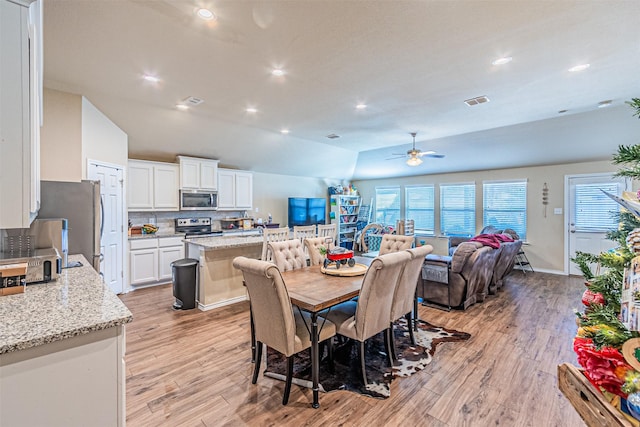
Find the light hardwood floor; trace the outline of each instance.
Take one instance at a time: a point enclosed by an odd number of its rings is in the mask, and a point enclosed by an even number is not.
[[[541,273],[529,274],[513,271],[501,292],[464,311],[447,312],[420,305],[420,317],[434,324],[470,333],[473,337],[464,343],[444,343],[438,347],[433,361],[425,370],[410,377],[393,380],[390,399],[376,400],[344,390],[320,395],[320,409],[310,408],[311,391],[293,385],[288,406],[281,406],[283,383],[260,375],[257,385],[251,385],[251,374],[248,302],[206,312],[195,310],[176,312],[170,308],[173,301],[170,284],[141,290],[121,296],[135,319],[127,327],[126,352],[127,382],[127,426],[278,426],[282,425],[379,426],[409,425],[414,426],[584,426],[583,421],[557,388],[556,367],[563,362],[577,363],[571,346],[576,327],[572,308],[579,308],[583,287],[581,278],[559,276]]]

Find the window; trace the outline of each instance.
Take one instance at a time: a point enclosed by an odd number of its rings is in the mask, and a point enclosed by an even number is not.
[[[575,227],[576,231],[589,232],[603,232],[616,229],[618,226],[616,218],[611,214],[614,212],[619,212],[619,204],[613,200],[600,190],[603,190],[615,195],[620,195],[622,184],[615,182],[610,183],[599,183],[575,184]]]
[[[469,183],[465,184],[446,184],[440,185],[440,230],[442,235],[471,236],[475,234],[475,183]]]
[[[376,211],[375,222],[385,225],[396,226],[396,222],[400,217],[400,187],[376,187],[375,192],[376,190],[375,203]]]
[[[406,219],[414,219],[414,227],[416,233],[422,234],[435,235],[434,190],[434,185],[427,185],[425,186],[409,186],[405,187],[405,207]]]
[[[483,182],[483,222],[484,226],[493,226],[499,230],[503,230],[507,228],[513,229],[519,236],[521,240],[526,240],[526,212],[527,184],[526,180],[519,180],[515,181],[487,181]]]

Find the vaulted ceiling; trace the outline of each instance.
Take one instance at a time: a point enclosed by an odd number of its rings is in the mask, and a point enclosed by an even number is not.
[[[640,126],[623,102],[640,95],[640,1],[526,1],[427,1],[146,0],[44,0],[45,87],[83,95],[128,134],[130,157],[169,160],[180,154],[220,159],[223,165],[262,172],[344,179],[395,176],[606,159],[618,144],[637,142]],[[416,147],[446,155],[441,159],[423,158],[423,165],[408,167],[402,158],[385,160],[412,147],[410,132],[417,132]],[[175,107],[190,95],[205,101],[183,112]],[[214,21],[201,20],[195,12],[205,6],[217,15]],[[484,95],[491,101],[470,107],[462,101]],[[511,56],[512,62],[492,66],[492,60]],[[585,71],[569,72],[571,66],[591,64]],[[143,79],[144,74],[158,77],[156,84]],[[609,108],[597,108],[599,102],[611,100]],[[273,68],[283,69],[285,75],[273,76]]]

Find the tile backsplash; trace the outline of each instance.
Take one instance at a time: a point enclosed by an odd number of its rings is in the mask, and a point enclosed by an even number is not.
[[[129,212],[128,217],[133,226],[141,226],[149,223],[154,224],[159,228],[158,233],[173,233],[175,230],[175,218],[195,218],[208,217],[212,219],[212,229],[221,229],[220,219],[235,217],[235,218],[244,216],[244,211],[192,211],[186,212],[182,211],[178,212]]]

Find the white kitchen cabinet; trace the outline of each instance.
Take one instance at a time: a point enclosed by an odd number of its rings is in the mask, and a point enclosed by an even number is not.
[[[160,282],[164,283],[172,278],[172,274],[171,263],[176,260],[184,258],[184,245],[182,237],[166,237],[162,238],[150,238],[134,239],[129,241],[130,257],[130,285],[146,285],[155,284]]]
[[[150,211],[154,210],[173,211],[179,210],[179,165],[170,163],[167,163],[133,160],[128,161],[128,211]]]
[[[253,175],[251,172],[225,169],[218,169],[218,182],[219,186],[218,195],[218,210],[243,210],[252,209],[253,193]]]
[[[183,156],[178,156],[180,167],[180,189],[213,190],[218,190],[218,185],[217,179],[218,177],[218,160],[206,159]]]
[[[27,7],[28,0],[23,5],[5,0],[0,0],[0,112],[0,196],[1,200],[12,201],[0,204],[0,228],[27,228],[38,213],[40,198],[40,133],[42,105],[42,19],[41,4],[38,0]]]

